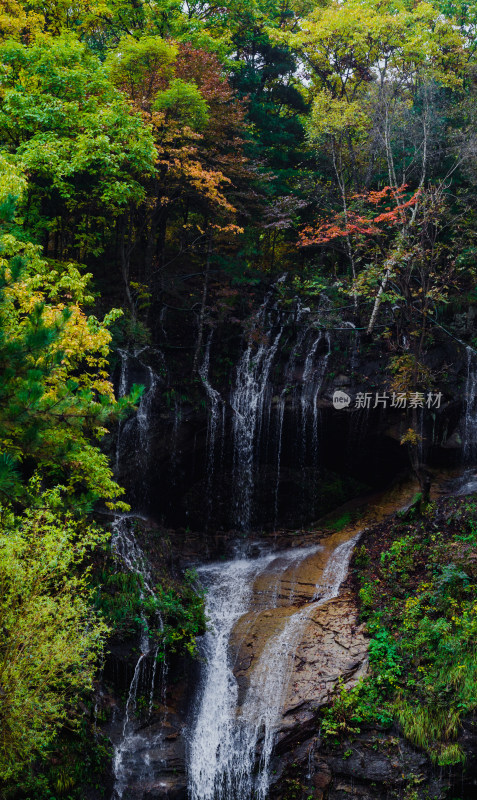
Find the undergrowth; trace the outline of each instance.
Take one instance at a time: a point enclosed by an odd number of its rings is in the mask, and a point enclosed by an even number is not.
[[[159,645],[158,659],[163,661],[166,651],[170,654],[196,656],[196,637],[204,633],[206,624],[205,613],[204,591],[199,587],[196,574],[193,570],[186,570],[181,581],[165,575],[155,587],[155,598],[145,591],[141,577],[133,573],[121,571],[112,557],[107,557],[104,564],[94,572],[97,585],[94,597],[95,608],[100,611],[111,628],[113,637],[121,641],[137,634],[145,624],[148,634]]]
[[[354,556],[354,575],[358,583],[362,617],[370,634],[369,651],[370,673],[352,690],[339,684],[333,704],[323,712],[322,733],[330,742],[358,733],[364,723],[387,728],[394,722],[399,724],[405,737],[414,745],[426,751],[434,763],[444,766],[462,762],[465,756],[458,739],[463,717],[477,708],[477,591],[477,503],[474,497],[463,499],[448,499],[380,525],[371,530]]]

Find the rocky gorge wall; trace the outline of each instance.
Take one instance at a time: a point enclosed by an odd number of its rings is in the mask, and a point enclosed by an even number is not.
[[[144,551],[152,584],[168,571],[179,573],[221,558],[232,564],[242,546],[248,562],[266,552],[287,552],[315,546],[317,552],[302,559],[289,582],[280,566],[268,588],[258,576],[251,590],[250,609],[240,607],[224,643],[235,667],[225,682],[236,682],[238,708],[254,707],[250,697],[271,693],[268,704],[254,721],[238,768],[231,753],[238,750],[227,716],[228,756],[208,777],[191,767],[199,688],[204,682],[204,665],[174,661],[161,675],[149,646],[134,639],[113,645],[104,672],[99,704],[108,720],[104,729],[117,748],[108,790],[116,800],[147,800],[192,797],[196,800],[247,800],[253,788],[236,783],[246,761],[248,781],[254,773],[256,758],[268,780],[252,791],[273,798],[405,797],[416,775],[417,796],[441,798],[453,780],[437,775],[427,756],[412,748],[399,734],[367,729],[339,752],[320,740],[320,710],[328,703],[339,681],[351,687],[366,671],[367,638],[360,620],[356,593],[351,587],[341,590],[351,549],[342,553],[340,578],[330,595],[323,553],[337,551],[367,525],[365,520],[336,534],[311,523],[354,498],[364,496],[373,513],[382,513],[369,494],[410,471],[409,457],[400,441],[409,424],[409,416],[387,404],[374,403],[375,395],[389,394],[386,347],[369,341],[350,323],[338,322],[332,330],[323,328],[319,316],[298,305],[285,316],[267,297],[235,344],[235,360],[225,365],[219,329],[208,332],[198,376],[188,381],[158,346],[120,352],[116,374],[117,394],[124,394],[133,383],[144,383],[145,391],[136,415],[122,424],[110,448],[134,509],[144,517],[135,533]],[[428,352],[428,362],[440,370],[439,384],[432,390],[443,394],[438,407],[417,409],[422,439],[420,457],[431,473],[473,459],[474,393],[477,376],[472,353],[442,335]],[[267,651],[279,642],[290,658],[273,671],[272,683],[260,663],[276,664],[277,653]],[[338,409],[332,404],[335,391],[347,392],[351,399],[349,407]],[[371,395],[370,407],[356,408],[358,396]],[[354,518],[353,502],[341,511]],[[205,727],[201,738],[211,740]],[[164,552],[165,528],[169,545]],[[213,748],[206,763],[214,761]]]
[[[474,352],[438,329],[426,356],[426,364],[435,377],[428,389],[440,404],[411,410],[392,406],[389,363],[395,354],[387,348],[386,340],[371,340],[351,322],[334,319],[296,303],[293,309],[277,307],[274,294],[229,338],[219,325],[208,330],[197,375],[190,376],[190,352],[182,353],[177,331],[162,334],[155,345],[122,352],[115,373],[118,394],[124,393],[135,382],[147,387],[136,416],[122,424],[117,440],[110,445],[119,478],[127,488],[134,509],[176,529],[244,530],[303,527],[349,498],[384,486],[397,475],[409,470],[409,455],[400,442],[408,427],[416,426],[422,439],[420,459],[431,467],[453,467],[475,456],[474,425],[477,409],[466,397],[473,397],[477,374]],[[336,390],[349,394],[351,404],[338,410],[332,403]]]
[[[416,485],[404,483],[385,493],[368,498],[367,509],[360,507],[361,518],[334,534],[325,528],[306,534],[280,534],[271,553],[269,538],[254,537],[245,550],[246,558],[229,560],[234,548],[232,537],[209,538],[209,561],[198,571],[209,588],[209,628],[218,630],[224,613],[235,613],[220,646],[230,648],[232,671],[236,682],[238,711],[253,725],[253,757],[261,761],[270,723],[275,747],[267,755],[267,797],[278,800],[365,798],[371,800],[398,798],[471,798],[477,778],[474,723],[471,716],[464,722],[459,739],[466,752],[466,764],[443,768],[434,765],[426,753],[408,743],[398,726],[359,724],[349,735],[345,723],[339,741],[321,736],[322,714],[339,686],[346,691],[367,673],[367,631],[361,620],[358,587],[352,573],[346,577],[352,545],[393,521],[393,509],[407,507],[415,495]],[[165,694],[157,680],[151,714],[143,707],[135,709],[134,740],[126,763],[127,779],[122,796],[125,800],[170,798],[184,799],[191,796],[191,746],[202,714],[198,742],[205,747],[198,761],[197,785],[192,797],[249,797],[214,782],[214,744],[232,737],[219,766],[234,773],[238,763],[226,759],[243,751],[233,732],[233,717],[224,717],[221,702],[229,690],[226,673],[218,696],[214,673],[225,662],[217,660],[215,636],[209,632],[199,663],[171,664]],[[113,652],[104,676],[102,703],[109,711],[109,722],[104,730],[117,742],[124,724],[124,705],[117,690],[117,663],[123,663],[122,691],[126,696],[133,680],[137,655],[127,646]],[[171,550],[150,547],[152,542],[164,539],[164,531],[145,526],[138,537],[150,546],[148,557],[160,576],[168,559],[168,569],[181,569],[197,561],[197,537],[191,534],[177,537]],[[208,691],[202,694],[203,710],[197,708],[197,690],[207,679],[209,667],[213,675]],[[142,695],[149,699],[151,672],[143,674]],[[252,591],[245,603],[240,596],[246,579]],[[228,578],[228,569],[237,570],[237,585]],[[223,581],[217,592],[213,587],[216,580]]]

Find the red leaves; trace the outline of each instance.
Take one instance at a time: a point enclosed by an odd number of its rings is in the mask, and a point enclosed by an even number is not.
[[[309,225],[300,232],[300,246],[305,246],[325,244],[335,239],[352,235],[370,235],[379,233],[378,229],[373,227],[372,223],[363,217],[353,214],[348,214],[347,224],[338,224],[343,221],[343,216],[335,213],[333,222],[325,222],[316,229]]]
[[[346,215],[342,212],[334,214],[331,220],[325,220],[316,227],[308,226],[301,230],[299,237],[299,247],[322,245],[340,238],[352,236],[378,236],[384,233],[380,226],[385,225],[404,225],[407,220],[407,210],[414,207],[420,194],[420,189],[416,190],[406,201],[407,185],[405,184],[396,189],[386,185],[382,190],[352,195],[350,200],[365,202],[375,206],[394,200],[395,204],[392,209],[388,204],[383,212],[374,217],[370,218],[355,211],[348,211]]]

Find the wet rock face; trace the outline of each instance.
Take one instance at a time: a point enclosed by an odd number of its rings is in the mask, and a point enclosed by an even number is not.
[[[294,788],[294,797],[301,800],[311,797],[315,800],[403,800],[408,797],[430,800],[444,800],[453,782],[450,772],[438,774],[432,767],[428,758],[401,738],[397,728],[385,733],[376,729],[367,729],[333,748],[321,742],[318,732],[274,760],[275,776],[270,795],[271,800],[285,800],[290,794],[290,788]],[[463,782],[458,797],[472,796],[465,794]]]
[[[273,570],[264,570],[253,583],[254,598],[249,612],[241,617],[234,629],[231,640],[235,674],[240,690],[239,705],[251,682],[267,681],[266,670],[274,668],[267,663],[265,648],[276,637],[282,635],[288,625],[290,633],[285,642],[294,649],[291,653],[286,695],[283,699],[283,714],[278,743],[295,729],[315,718],[317,709],[327,702],[339,677],[352,684],[365,673],[367,660],[367,642],[362,625],[359,625],[356,605],[350,594],[326,600],[327,593],[333,593],[333,582],[341,579],[335,573],[342,565],[336,563],[334,572],[329,570],[330,559],[337,548],[346,546],[355,531],[346,531],[326,538],[310,555],[282,571],[277,579],[279,564],[273,563]],[[295,642],[294,628],[299,633]]]
[[[270,761],[270,784],[267,800],[437,800],[442,800],[449,785],[460,800],[475,798],[477,782],[477,737],[475,725],[466,725],[463,742],[468,755],[465,779],[459,774],[438,774],[425,755],[415,750],[400,737],[399,731],[365,730],[335,748],[320,740],[320,708],[329,701],[339,679],[351,687],[367,672],[367,639],[359,620],[356,599],[350,591],[338,590],[347,571],[347,547],[356,543],[357,525],[319,539],[317,535],[302,538],[291,534],[275,542],[288,550],[268,555],[262,567],[251,575],[249,608],[233,625],[230,652],[238,687],[237,709],[255,710],[247,695],[251,686],[260,695],[267,668],[267,647],[274,641],[288,648],[280,665],[291,669],[285,676],[285,693],[280,702],[274,749]],[[176,684],[176,672],[171,669],[166,709],[157,702],[153,716],[137,724],[137,747],[128,768],[130,777],[120,800],[185,800],[191,796],[186,765],[191,736],[189,688],[198,685],[198,673]],[[416,488],[408,485],[374,498],[364,524],[372,523],[405,504]],[[113,743],[121,733],[124,707],[117,702],[117,713],[112,715],[109,731]],[[249,550],[246,568],[267,551],[262,540]],[[193,540],[187,537],[180,549],[180,561],[192,558]],[[259,733],[255,746],[255,768],[267,742]],[[232,562],[223,561],[203,567],[222,575]],[[226,557],[225,541],[210,542],[211,554],[217,551]],[[252,794],[229,795],[224,800],[247,800]],[[292,637],[282,635],[292,620]],[[246,574],[235,583],[237,593]],[[231,594],[224,594],[224,602],[231,602]],[[269,660],[272,673],[278,662]],[[268,653],[276,656],[280,651],[272,648]],[[217,706],[211,706],[212,715],[217,714]],[[208,795],[200,794],[198,799],[207,800]],[[126,655],[119,649],[115,658]]]
[[[119,792],[121,800],[187,800],[186,745],[184,734],[187,715],[187,704],[188,688],[186,682],[182,681],[169,689],[167,706],[160,705],[159,698],[152,716],[145,715],[143,720],[138,712],[132,742],[124,757],[123,771],[127,776],[127,783]],[[101,700],[101,709],[108,712],[109,721],[102,728],[102,733],[108,736],[113,745],[119,742],[123,733],[125,708],[123,702],[113,695],[102,693]],[[113,792],[116,777],[111,773],[107,787],[103,787],[107,793],[94,795],[94,800],[99,800],[105,796],[118,800],[118,795]]]
[[[359,624],[356,604],[349,594],[329,601],[315,610],[310,616],[295,655],[294,666],[285,703],[282,731],[280,738],[288,731],[314,718],[317,708],[328,702],[339,678],[348,686],[352,686],[366,673],[367,663],[367,639],[364,632],[364,626]]]
[[[263,326],[271,325],[269,334],[249,348],[244,338],[225,374],[221,360],[220,333],[216,333],[201,369],[201,381],[190,385],[190,365],[183,385],[179,374],[167,377],[156,350],[147,350],[124,361],[115,383],[129,390],[133,382],[143,383],[147,389],[137,416],[123,423],[118,441],[110,447],[133,507],[175,528],[216,529],[298,527],[306,524],[368,488],[380,488],[409,467],[408,456],[399,442],[410,424],[406,414],[390,407],[374,407],[374,394],[389,391],[389,354],[381,344],[357,343],[346,328],[330,342],[313,327],[285,332],[276,347],[276,317],[262,320]],[[464,396],[468,370],[465,352],[457,352],[444,340],[427,354],[430,367],[440,372],[446,364],[447,381],[437,388],[443,392],[442,408],[424,411],[421,422],[427,462],[448,467],[459,462],[466,405]],[[335,390],[344,391],[353,398],[348,408],[334,409],[332,400]],[[369,408],[356,408],[356,394],[370,394]]]

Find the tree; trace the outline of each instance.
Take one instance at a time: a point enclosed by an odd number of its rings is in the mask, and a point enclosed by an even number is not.
[[[0,186],[0,280],[0,444],[2,456],[0,464],[0,490],[5,498],[24,499],[25,479],[37,466],[50,481],[63,484],[72,503],[89,506],[98,499],[104,499],[111,507],[124,505],[118,499],[123,492],[113,479],[107,458],[94,443],[105,435],[107,422],[125,411],[130,400],[116,402],[108,375],[108,359],[111,336],[107,326],[120,312],[111,311],[102,322],[84,313],[82,306],[93,300],[88,288],[90,274],[83,275],[76,264],[51,262],[41,258],[38,246],[18,239],[11,231],[16,225],[15,213],[16,203],[26,189],[26,181],[12,161],[2,155]]]
[[[174,243],[171,262],[184,253],[193,258],[205,258],[204,280],[201,293],[201,309],[207,294],[208,276],[213,243],[219,237],[232,239],[241,229],[236,222],[237,210],[234,198],[248,191],[251,175],[242,152],[243,113],[222,73],[221,66],[216,56],[188,45],[175,46],[152,37],[145,37],[137,42],[127,38],[109,58],[107,64],[115,84],[127,94],[133,107],[141,113],[153,130],[156,152],[156,166],[154,176],[147,186],[147,199],[139,221],[133,212],[129,217],[129,235],[126,250],[125,271],[130,274],[132,253],[144,242],[143,268],[137,276],[143,285],[148,286],[154,300],[166,284],[166,249]]]
[[[30,47],[10,40],[0,45],[0,62],[3,66],[0,82],[0,136],[9,151],[17,157],[19,166],[28,172],[29,182],[23,197],[23,221],[26,236],[42,242],[46,254],[58,260],[72,259],[81,262],[89,257],[98,258],[122,227],[124,212],[144,199],[144,177],[153,171],[154,147],[150,130],[138,114],[134,114],[120,93],[114,88],[98,58],[69,33],[58,37],[40,36]]]
[[[35,756],[47,755],[48,747],[60,726],[66,723],[73,727],[79,711],[78,702],[82,694],[90,690],[108,629],[91,608],[86,560],[91,552],[106,537],[99,529],[79,522],[61,510],[63,502],[59,488],[43,493],[38,492],[40,479],[36,478],[28,485],[32,506],[21,515],[15,515],[5,503],[0,503],[0,628],[2,632],[0,650],[0,787],[12,787]]]

